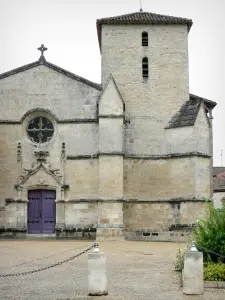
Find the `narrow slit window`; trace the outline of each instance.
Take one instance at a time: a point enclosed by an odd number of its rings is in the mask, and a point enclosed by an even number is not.
[[[148,58],[146,57],[145,56],[142,60],[142,72],[143,78],[148,78]]]
[[[146,32],[142,32],[142,46],[148,46],[148,33]]]

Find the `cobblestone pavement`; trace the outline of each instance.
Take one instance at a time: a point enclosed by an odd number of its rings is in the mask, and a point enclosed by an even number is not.
[[[100,249],[105,253],[107,260],[108,283],[109,295],[102,297],[87,297],[87,254],[84,254],[70,262],[45,271],[24,276],[3,278],[0,278],[0,300],[12,299],[19,300],[76,300],[97,299],[114,300],[165,300],[169,299],[178,300],[188,300],[192,299],[201,300],[225,300],[225,290],[206,289],[203,296],[186,296],[182,294],[182,290],[180,286],[180,275],[172,270],[172,261],[178,248],[183,244],[167,243],[133,242],[123,241],[118,242],[100,242]],[[14,241],[4,240],[0,240],[0,274],[26,271],[49,265],[70,257],[89,247],[93,242],[71,241],[24,241],[18,240]]]

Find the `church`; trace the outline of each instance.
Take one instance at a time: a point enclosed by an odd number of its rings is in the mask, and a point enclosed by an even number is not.
[[[212,198],[212,111],[217,103],[189,93],[188,34],[192,26],[192,20],[141,11],[97,20],[97,34],[101,56],[101,83],[95,83],[74,74],[48,61],[46,57],[47,49],[44,45],[39,46],[40,58],[36,61],[0,75],[0,164],[1,168],[0,187],[0,237],[51,236],[61,238],[109,240],[119,238],[131,240],[170,241],[184,241],[199,217],[204,214],[206,201]]]

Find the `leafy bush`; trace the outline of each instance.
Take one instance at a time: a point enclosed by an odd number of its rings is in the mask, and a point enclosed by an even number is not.
[[[223,262],[219,262],[217,263],[206,263],[204,267],[204,280],[213,281],[225,281],[225,264],[221,263]]]
[[[203,253],[204,257],[204,261],[209,262],[219,262],[220,260],[225,263],[225,205],[223,205],[222,209],[218,210],[212,206],[212,202],[207,205],[207,211],[206,216],[198,221],[193,231],[193,240],[195,240],[197,245],[197,249]],[[222,254],[223,258],[215,254],[215,253]]]

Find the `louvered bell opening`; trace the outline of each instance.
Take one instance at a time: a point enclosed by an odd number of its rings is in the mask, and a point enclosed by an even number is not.
[[[147,32],[143,32],[142,35],[142,46],[148,46],[148,33]]]
[[[148,78],[148,58],[143,58],[142,63],[142,72],[143,78]]]
[[[144,69],[143,67],[143,78],[148,78],[148,68]]]

